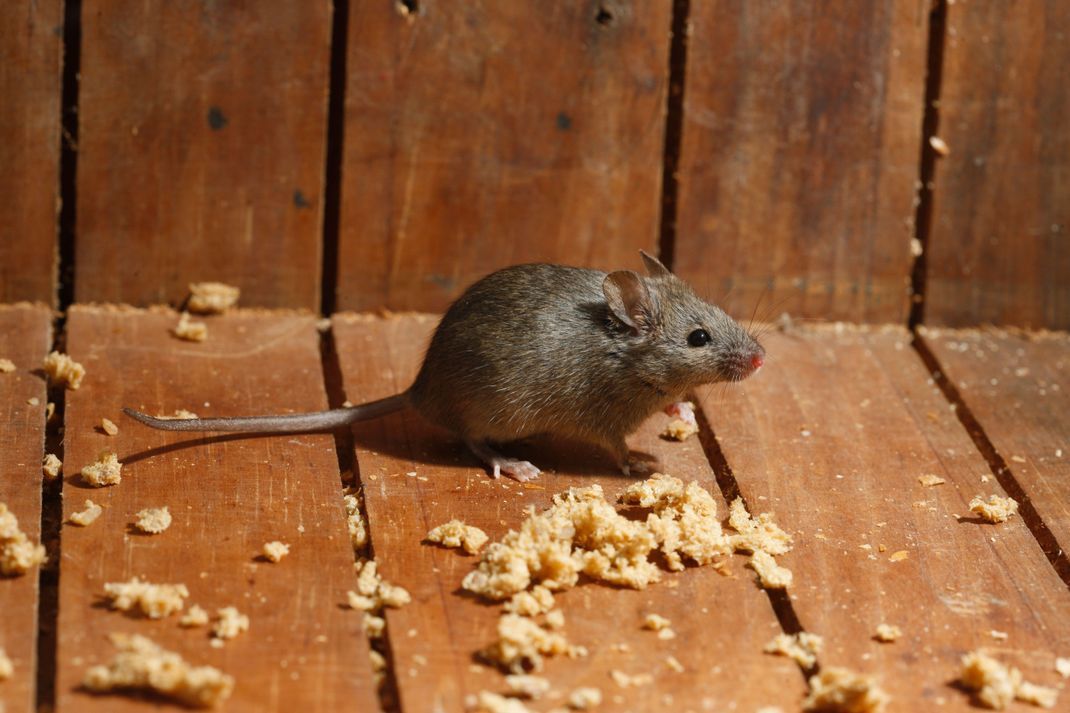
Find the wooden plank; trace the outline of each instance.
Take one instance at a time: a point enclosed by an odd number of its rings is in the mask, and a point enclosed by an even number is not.
[[[927,3],[885,1],[861,3],[843,0],[831,3],[713,1],[692,3],[679,176],[678,221],[675,271],[738,316],[749,316],[757,305],[798,316],[876,322],[903,322],[908,312],[912,228],[925,73]]]
[[[923,332],[924,338],[950,380],[1049,529],[1064,547],[1070,545],[1070,383],[1070,336],[1065,333],[1020,334],[995,330],[947,330],[930,328]]]
[[[949,685],[958,677],[960,655],[982,646],[1021,668],[1030,682],[1055,685],[1054,658],[1070,648],[1070,623],[1065,616],[1070,596],[1019,517],[995,528],[968,516],[968,501],[979,492],[1001,492],[994,478],[983,484],[988,468],[911,348],[906,330],[860,331],[825,328],[764,337],[769,366],[738,389],[710,390],[702,399],[715,433],[746,497],[766,498],[781,522],[797,526],[795,551],[783,558],[796,575],[792,602],[804,626],[827,639],[821,666],[847,665],[878,674],[894,700],[888,711],[973,711],[967,696]],[[878,644],[871,638],[878,623],[899,624],[905,635],[895,644]],[[917,477],[931,473],[948,481],[935,489],[921,486]],[[1006,642],[991,637],[990,630],[1008,632]],[[902,551],[907,558],[893,562],[892,554]]]
[[[540,261],[613,269],[636,264],[636,250],[657,246],[671,3],[576,2],[551,5],[534,2],[359,2],[350,6],[338,296],[340,309],[409,309],[441,311],[471,282],[498,267]]]
[[[935,325],[966,326],[988,323],[1059,329],[1070,329],[1070,241],[1065,237],[1070,228],[1070,138],[1064,128],[1070,121],[1070,94],[1065,89],[1065,69],[1070,61],[1070,4],[1056,0],[1011,4],[995,0],[948,3],[938,131],[951,151],[937,160],[927,261],[925,321]]]
[[[635,480],[617,474],[609,456],[595,449],[539,443],[514,449],[547,470],[528,487],[506,479],[494,481],[459,444],[407,411],[356,428],[357,454],[370,523],[372,543],[384,577],[409,589],[414,603],[386,614],[403,711],[462,710],[465,697],[483,690],[504,691],[503,676],[491,669],[474,665],[474,654],[494,641],[499,609],[461,595],[460,584],[477,559],[420,543],[428,529],[456,517],[483,529],[495,540],[520,523],[526,507],[547,508],[552,495],[571,486],[601,484],[610,499]],[[803,681],[792,663],[760,653],[763,645],[781,631],[766,597],[735,558],[731,563],[733,577],[724,577],[707,567],[670,575],[642,592],[587,584],[556,596],[569,640],[591,650],[588,659],[549,659],[545,673],[556,691],[566,694],[580,685],[601,688],[611,709],[654,710],[670,704],[682,710],[754,710],[764,705],[780,705],[786,710],[802,696]],[[335,316],[334,327],[348,399],[358,403],[402,390],[411,383],[435,319],[424,316],[379,318]],[[713,475],[696,438],[682,444],[668,443],[656,437],[668,418],[654,417],[630,441],[634,451],[651,454],[665,472],[702,483],[721,501]],[[652,632],[640,630],[643,617],[651,612],[670,618],[678,637],[660,642]],[[620,689],[608,675],[613,668],[629,674],[652,673],[655,685]],[[665,664],[667,655],[674,655],[687,670],[677,674]]]
[[[0,130],[0,213],[0,303],[29,300],[52,303],[54,298],[54,270],[59,199],[61,73],[63,4],[61,0],[16,0],[5,5],[5,11],[0,18]]]
[[[0,499],[18,519],[20,527],[33,542],[40,542],[42,463],[44,448],[46,384],[37,372],[51,345],[51,314],[47,308],[36,306],[0,306],[0,358],[10,359],[16,366],[15,372],[0,375],[0,444]],[[0,648],[4,649],[14,665],[14,676],[0,684],[0,710],[10,713],[36,711],[37,633],[39,577],[35,568],[22,577],[0,577]],[[36,398],[36,404],[27,403]]]
[[[67,464],[63,515],[81,510],[87,497],[104,506],[103,516],[87,528],[63,526],[58,653],[57,710],[62,711],[123,711],[144,709],[144,699],[113,696],[92,697],[78,689],[87,666],[111,660],[113,650],[106,637],[111,632],[141,633],[199,664],[214,665],[236,677],[235,690],[227,711],[374,710],[377,706],[360,618],[341,607],[355,582],[332,436],[325,434],[273,437],[203,437],[152,431],[120,415],[122,405],[164,414],[183,407],[202,415],[259,413],[322,409],[326,404],[313,317],[286,313],[239,312],[209,321],[209,339],[200,345],[177,341],[167,332],[177,319],[173,312],[74,307],[68,326],[68,350],[88,371],[80,390],[68,394],[65,422]],[[231,604],[250,616],[250,630],[219,649],[210,647],[206,629],[181,629],[173,617],[155,621],[131,618],[100,605],[104,583],[129,580],[133,575],[161,583],[186,583],[193,602],[212,612]],[[115,450],[124,465],[121,485],[101,489],[88,488],[75,474],[107,447]],[[168,531],[152,537],[134,533],[129,526],[138,510],[167,505],[175,519]],[[277,539],[292,545],[289,557],[274,565],[256,561],[263,543]],[[95,429],[103,417],[111,418],[121,429],[113,438]]]
[[[220,280],[242,287],[243,305],[318,308],[319,292],[331,4],[328,0],[295,3],[281,0],[254,3],[176,3],[163,0],[86,0],[83,4],[83,46],[81,72],[76,270],[77,300],[149,304],[182,301],[189,281]]]

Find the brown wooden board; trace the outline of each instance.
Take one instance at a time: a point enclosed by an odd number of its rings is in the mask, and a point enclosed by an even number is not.
[[[608,455],[592,448],[563,446],[540,442],[511,449],[546,469],[537,481],[523,485],[506,479],[496,481],[459,445],[409,411],[356,427],[357,459],[370,521],[371,542],[384,577],[409,589],[414,602],[386,616],[403,711],[462,710],[465,697],[483,690],[505,692],[502,674],[476,663],[474,653],[493,642],[499,609],[463,595],[459,584],[478,559],[420,542],[431,528],[456,517],[483,529],[495,540],[520,524],[526,507],[547,508],[552,494],[577,486],[599,483],[611,499],[635,479],[617,474]],[[803,680],[793,663],[760,653],[763,645],[781,631],[765,594],[755,586],[742,558],[732,558],[728,578],[709,568],[690,568],[639,591],[586,584],[557,595],[569,641],[589,647],[588,659],[549,659],[544,673],[560,696],[581,685],[598,687],[611,710],[653,710],[671,706],[683,710],[754,710],[764,705],[780,705],[787,711],[802,696]],[[356,403],[394,393],[410,385],[435,319],[424,316],[380,318],[335,316],[334,327],[348,399]],[[698,480],[722,500],[698,439],[669,444],[656,436],[669,419],[657,415],[629,440],[634,453],[656,457],[659,469],[687,480]],[[643,617],[651,612],[670,618],[678,637],[667,642],[640,628]],[[612,668],[631,674],[650,672],[656,678],[653,685],[621,689],[609,676]],[[686,669],[677,674],[665,662],[672,654]],[[545,702],[534,705],[539,711],[553,706]]]
[[[61,0],[14,0],[6,4],[0,20],[0,168],[0,260],[0,303],[27,300],[53,303],[59,189],[63,4]]]
[[[42,476],[41,466],[44,450],[46,384],[39,371],[51,344],[51,315],[47,307],[20,305],[16,306],[0,306],[0,358],[10,359],[16,366],[14,373],[0,373],[0,478],[0,500],[18,518],[20,529],[35,543],[40,541]],[[13,676],[0,684],[0,709],[8,713],[22,713],[35,710],[39,573],[36,568],[21,576],[0,578],[0,646],[11,660],[14,668]]]
[[[218,280],[242,287],[244,305],[318,308],[319,292],[331,5],[329,0],[240,3],[176,3],[163,0],[87,0],[81,4],[83,17],[77,210],[76,291],[78,301],[122,302],[140,305],[181,302],[191,281]]]
[[[997,331],[927,329],[924,338],[957,391],[1047,526],[1064,548],[1070,545],[1070,335],[1059,333],[1023,335]]]
[[[972,711],[968,695],[950,685],[959,676],[961,655],[981,647],[1022,669],[1027,680],[1051,686],[1059,682],[1053,660],[1070,650],[1069,594],[1019,517],[996,527],[969,514],[968,501],[979,492],[1004,494],[912,348],[906,330],[865,331],[820,329],[766,335],[767,367],[739,387],[709,389],[702,404],[745,497],[776,510],[778,522],[793,529],[796,549],[783,558],[796,577],[791,599],[804,627],[826,638],[821,666],[845,665],[878,675],[893,701],[888,711]],[[904,636],[893,644],[879,644],[871,638],[880,622],[901,626]],[[944,485],[924,488],[917,478],[930,473],[946,480]],[[992,637],[991,630],[1008,633],[1005,641]],[[905,552],[905,559],[892,561],[897,552]]]
[[[67,473],[64,485],[64,517],[82,509],[87,497],[103,506],[101,518],[85,529],[66,523],[62,531],[57,698],[58,711],[120,711],[145,709],[145,699],[112,695],[95,697],[78,689],[88,666],[112,660],[111,632],[142,633],[197,664],[214,665],[237,679],[227,711],[375,710],[376,701],[360,619],[342,606],[355,582],[333,438],[327,434],[268,437],[209,437],[153,431],[121,415],[121,406],[166,414],[184,408],[204,416],[316,410],[326,406],[316,332],[312,317],[282,313],[241,312],[209,320],[209,339],[199,344],[178,341],[167,332],[177,319],[173,312],[75,306],[68,323],[69,353],[88,371],[80,390],[68,393],[65,420]],[[250,617],[250,630],[219,649],[210,647],[207,629],[180,629],[176,616],[155,621],[127,616],[101,605],[104,583],[128,580],[135,575],[157,583],[186,583],[193,602],[213,613],[231,604]],[[124,463],[121,484],[96,490],[85,485],[76,473],[110,447]],[[137,534],[130,526],[140,509],[167,505],[175,521],[164,534]],[[276,565],[257,560],[263,543],[278,539],[291,545],[291,554]],[[97,430],[103,416],[113,420],[121,431],[112,438]]]
[[[988,323],[1059,329],[1070,329],[1070,182],[1065,178],[1070,170],[1070,92],[1066,92],[1066,68],[1070,61],[1070,4],[1056,0],[1040,0],[1019,5],[995,0],[948,3],[938,132],[951,152],[936,163],[931,232],[928,245],[925,320],[933,325],[966,326]]]
[[[914,207],[924,89],[928,4],[889,0],[861,3],[843,0],[832,3],[711,1],[692,2],[679,175],[678,221],[674,270],[737,316],[749,316],[756,307],[799,316],[874,322],[904,322],[908,311]]]
[[[338,304],[341,309],[415,309],[440,312],[469,284],[493,269],[516,263],[544,261],[611,269],[637,265],[637,249],[657,246],[671,3],[581,2],[557,3],[480,1],[461,3],[427,0],[411,3],[358,0],[350,5],[339,267]]]

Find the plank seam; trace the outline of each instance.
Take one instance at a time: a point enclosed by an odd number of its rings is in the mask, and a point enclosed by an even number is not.
[[[699,440],[705,455],[713,470],[717,484],[726,502],[730,503],[737,498],[741,498],[748,512],[753,512],[746,498],[742,493],[730,465],[702,408],[697,408],[696,415],[699,427]],[[787,590],[763,588],[783,632],[789,635],[795,635],[806,630],[795,610]],[[800,667],[805,679],[820,672],[820,661],[809,668]],[[695,394],[690,394],[686,399],[696,404],[702,403]]]
[[[919,248],[911,271],[911,305],[907,325],[913,329],[923,322],[927,279],[927,256],[931,238],[933,203],[933,191],[937,152],[930,142],[931,138],[936,137],[939,127],[939,99],[941,94],[946,25],[947,5],[946,0],[934,0],[929,16],[929,29],[927,55],[927,70],[924,94],[923,117],[919,158],[919,177],[917,187],[917,202],[914,220],[915,239]]]
[[[59,176],[60,200],[57,236],[57,262],[55,266],[55,288],[53,303],[63,314],[74,300],[77,208],[77,177],[79,122],[79,80],[81,56],[81,0],[67,0],[64,7],[61,104],[60,169]]]
[[[339,469],[342,479],[341,485],[344,489],[349,479],[356,484],[361,493],[361,515],[366,525],[367,541],[365,557],[374,560],[374,549],[370,524],[363,498],[363,486],[359,476],[359,464],[356,457],[355,440],[352,427],[334,430],[334,437]],[[332,328],[321,331],[320,351],[325,390],[330,408],[342,408],[347,400],[337,345]],[[369,647],[383,656],[387,663],[377,690],[382,711],[391,712],[399,710],[400,695],[395,673],[396,669],[389,637],[389,623],[384,625],[383,635],[376,639],[368,638]],[[355,560],[362,554],[354,552]]]
[[[335,311],[337,302],[341,191],[345,125],[345,93],[346,95],[349,0],[333,0],[330,57],[328,108],[324,178],[324,214],[322,238],[321,291],[320,312],[327,317]]]
[[[690,0],[674,0],[672,8],[670,53],[668,70],[669,78],[666,102],[666,117],[663,159],[662,194],[658,244],[659,258],[669,269],[673,269],[677,224],[679,179],[677,174],[682,143],[683,105],[685,86],[688,43],[688,25],[690,13]]]
[[[1065,585],[1070,589],[1070,559],[1033,504],[1029,496],[991,440],[979,420],[975,417],[959,391],[950,379],[935,355],[921,336],[915,332],[912,341],[912,346],[946,399],[951,404],[960,423],[969,435],[977,449],[988,464],[990,471],[1007,494],[1019,503],[1019,514],[1047,559]]]

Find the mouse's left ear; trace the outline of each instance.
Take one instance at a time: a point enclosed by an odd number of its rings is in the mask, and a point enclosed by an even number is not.
[[[656,299],[640,276],[635,272],[624,270],[608,274],[603,280],[603,292],[610,310],[616,318],[632,329],[633,333],[637,334],[653,332],[658,322],[658,307]]]
[[[641,255],[648,273],[650,277],[655,278],[672,277],[671,271],[662,264],[658,259],[644,251],[640,250]]]

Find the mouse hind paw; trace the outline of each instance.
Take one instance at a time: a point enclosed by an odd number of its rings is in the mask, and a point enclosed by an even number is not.
[[[474,455],[492,469],[491,476],[496,479],[503,473],[512,479],[522,483],[536,479],[540,473],[540,469],[528,461],[509,458],[500,454],[484,442],[466,441],[467,445]]]

